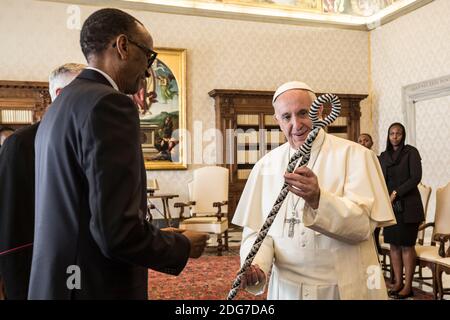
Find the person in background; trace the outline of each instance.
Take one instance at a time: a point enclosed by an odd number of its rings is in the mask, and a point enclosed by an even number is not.
[[[0,271],[3,276],[6,295],[7,300],[22,300],[27,299],[32,256],[34,229],[34,208],[35,172],[34,168],[35,154],[34,144],[36,133],[40,123],[38,122],[32,125],[19,129],[5,141],[4,147],[0,151]],[[64,87],[72,81],[86,65],[71,63],[67,63],[55,69],[49,77],[49,92],[53,102]]]
[[[359,135],[358,139],[358,143],[363,146],[369,149],[371,149],[373,145],[373,140],[371,136],[367,133],[363,133]]]
[[[379,157],[380,163],[390,196],[397,223],[396,225],[385,227],[383,233],[385,242],[390,244],[390,258],[394,274],[395,282],[388,294],[393,298],[398,299],[404,299],[413,296],[412,285],[413,276],[416,264],[416,257],[415,246],[417,239],[419,225],[424,221],[424,212],[418,185],[422,177],[421,157],[417,149],[410,145],[405,144],[406,135],[404,126],[399,123],[394,123],[389,126],[386,149]],[[403,283],[403,267],[405,271],[405,280]]]
[[[0,148],[1,148],[7,138],[14,133],[14,129],[9,127],[2,127],[4,126],[0,127]]]

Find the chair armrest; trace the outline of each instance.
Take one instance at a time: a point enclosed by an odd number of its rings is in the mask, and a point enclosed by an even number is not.
[[[424,223],[419,226],[418,230],[421,231],[429,227],[434,227],[435,225],[435,223],[434,222],[430,222],[428,223]]]
[[[145,220],[148,222],[152,222],[153,218],[152,213],[151,215],[151,210],[156,208],[154,204],[148,204],[146,213]]]
[[[218,209],[217,214],[216,212],[217,220],[217,221],[221,221],[221,219],[223,216],[224,215],[222,211],[222,206],[227,205],[228,203],[228,201],[223,201],[221,202],[215,202],[213,203],[213,207],[217,207]]]
[[[178,202],[174,203],[174,208],[180,208],[180,216],[179,214],[180,220],[182,220],[184,219],[183,214],[186,207],[190,207],[196,204],[196,202],[194,201],[190,201],[185,203],[181,202]]]
[[[439,242],[440,243],[438,252],[440,256],[444,258],[449,256],[449,252],[448,251],[446,255],[445,248],[445,243],[450,240],[450,234],[435,234],[434,236],[434,240]]]
[[[424,222],[419,226],[418,231],[424,231],[426,228],[431,227],[435,228],[435,223],[433,222],[426,223]],[[432,237],[430,244],[431,246],[435,246],[435,241]],[[419,242],[420,245],[424,245],[424,239],[420,239]]]
[[[215,202],[213,203],[213,207],[220,207],[228,204],[228,201],[223,201],[221,202]]]

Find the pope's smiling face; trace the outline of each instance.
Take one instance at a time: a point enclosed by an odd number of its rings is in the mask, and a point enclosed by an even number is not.
[[[274,102],[275,117],[280,127],[292,148],[297,149],[304,143],[309,133],[312,129],[312,122],[309,117],[309,109],[313,101],[311,93],[305,90],[293,89],[294,90],[289,90],[281,94]]]

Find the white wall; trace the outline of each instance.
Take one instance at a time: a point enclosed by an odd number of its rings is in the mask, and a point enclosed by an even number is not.
[[[177,15],[147,12],[135,12],[127,10],[145,24],[154,37],[155,47],[187,48],[187,87],[188,129],[192,128],[194,119],[203,121],[203,130],[215,127],[213,100],[206,93],[216,88],[273,90],[280,84],[286,81],[298,79],[308,82],[316,91],[364,94],[368,92],[368,33],[360,31],[338,30],[327,28],[317,28]],[[0,5],[0,80],[46,81],[48,74],[54,67],[67,62],[84,62],[79,45],[79,31],[66,28],[69,5],[56,3],[27,0],[1,0]],[[149,172],[149,176],[157,178],[163,191],[179,193],[184,201],[187,197],[187,182],[191,176],[191,171],[176,171]],[[88,6],[80,6],[82,21],[97,8]]]

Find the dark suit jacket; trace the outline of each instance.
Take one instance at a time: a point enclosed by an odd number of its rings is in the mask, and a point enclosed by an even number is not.
[[[418,151],[415,147],[409,145],[405,145],[397,159],[394,161],[388,151],[384,151],[379,157],[381,166],[388,188],[389,193],[392,193],[393,189],[397,191],[397,199],[403,202],[404,209],[402,215],[399,219],[406,223],[419,223],[424,221],[424,212],[420,194],[417,186],[422,178],[421,158]],[[393,178],[389,179],[387,176],[387,169],[393,170]]]
[[[39,123],[18,130],[6,140],[0,152],[0,273],[4,277],[6,295],[8,299],[26,299],[31,267],[32,247],[34,228],[34,163],[35,159],[34,142]]]
[[[139,122],[138,111],[129,97],[113,89],[108,81],[95,70],[85,70],[64,89],[44,116],[36,137],[36,216],[33,258],[29,294],[29,299],[147,299],[148,268],[175,275],[180,273],[187,261],[190,249],[189,239],[180,234],[161,232],[145,221],[146,205],[146,178],[139,136]],[[78,283],[76,275],[80,276],[81,289],[71,289]],[[72,271],[71,266],[77,266],[80,272]]]

